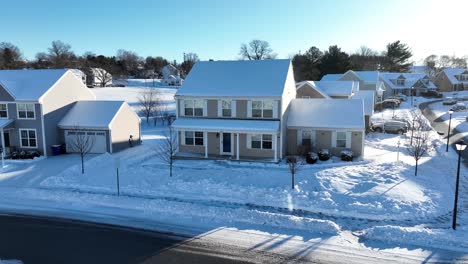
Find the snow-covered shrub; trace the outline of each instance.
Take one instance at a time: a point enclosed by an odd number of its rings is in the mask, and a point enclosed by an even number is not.
[[[316,163],[318,159],[318,155],[314,152],[308,152],[306,156],[306,161],[308,164],[312,164]]]
[[[327,149],[320,149],[318,153],[318,156],[319,160],[324,161],[325,161],[329,160],[331,156],[329,150]]]
[[[352,161],[354,156],[353,155],[353,151],[352,151],[348,149],[344,150],[343,149],[340,153],[341,159],[343,161]]]

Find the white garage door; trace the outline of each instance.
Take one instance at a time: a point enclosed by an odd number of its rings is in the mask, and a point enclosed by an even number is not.
[[[87,145],[92,148],[88,153],[103,153],[107,152],[107,144],[106,135],[105,131],[71,131],[67,130],[65,133],[65,139],[67,152],[71,153],[80,151],[75,147],[78,145]],[[87,144],[81,142],[89,142]]]

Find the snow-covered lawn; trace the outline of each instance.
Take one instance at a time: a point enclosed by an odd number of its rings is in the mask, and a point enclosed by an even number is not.
[[[468,115],[468,108],[467,110],[457,111],[452,114],[451,127],[456,129],[465,135],[468,135],[468,122],[465,120]],[[437,118],[443,121],[448,123],[450,118],[448,111],[455,105],[445,105],[441,102],[437,102],[429,105],[429,107],[434,113]],[[446,93],[446,95],[455,98],[459,98],[459,102],[464,104],[468,106],[468,91],[461,91],[454,93]]]

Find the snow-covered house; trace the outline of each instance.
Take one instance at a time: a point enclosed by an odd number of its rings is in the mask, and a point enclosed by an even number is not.
[[[296,154],[298,150],[297,134],[299,130],[312,131],[316,134],[325,136],[320,141],[320,147],[330,149],[335,152],[341,149],[350,148],[356,148],[356,155],[362,154],[362,144],[349,137],[351,132],[357,133],[355,137],[363,137],[364,125],[363,105],[362,100],[301,99],[296,99],[296,88],[292,66],[290,60],[264,60],[262,61],[217,61],[199,62],[193,67],[184,84],[175,95],[177,117],[172,126],[176,130],[179,139],[178,156],[186,157],[227,158],[240,160],[259,159],[278,161],[288,154]],[[300,127],[292,122],[289,128],[289,119],[292,115],[297,120],[299,116],[307,116],[318,109],[312,106],[293,108],[291,102],[301,100],[301,105],[314,105],[321,100],[338,102],[329,104],[333,106],[348,105],[339,101],[356,101],[350,109],[340,115],[345,116],[350,113],[354,115],[359,115],[362,120],[361,133],[350,128],[345,126],[340,127],[335,121],[329,120],[331,125],[326,129],[326,124],[307,119],[308,124]],[[325,104],[317,103],[325,108],[318,111],[315,115],[324,111],[340,111],[341,107],[337,109],[330,108]],[[303,113],[297,113],[293,111],[307,111]]]
[[[55,145],[66,144],[72,133],[85,133],[92,138],[95,145],[92,151],[97,153],[112,152],[128,147],[128,140],[131,134],[136,145],[140,140],[140,120],[125,102],[104,102],[95,100],[95,95],[70,70],[62,69],[48,69],[46,70],[0,70],[0,127],[1,145],[6,151],[6,155],[11,149],[24,150],[36,150],[45,156],[51,155],[51,146]]]
[[[438,88],[436,86],[426,74],[416,73],[380,73],[380,79],[384,85],[385,92],[384,96],[389,96],[401,93],[401,94],[418,96],[422,92],[426,92],[429,90],[435,90]]]
[[[327,74],[322,77],[321,81],[355,81],[359,82],[359,90],[371,90],[376,91],[378,88],[381,82],[379,78],[380,72],[378,71],[357,71],[349,70],[342,74]]]
[[[164,66],[161,70],[162,77],[161,82],[163,85],[174,86],[180,86],[182,85],[184,80],[180,77],[180,72],[174,65],[170,64]]]
[[[446,68],[437,74],[435,78],[434,83],[436,84],[440,91],[445,92],[468,90],[468,68]]]
[[[87,75],[82,71],[78,69],[70,69],[70,70],[77,78],[82,80],[83,84],[87,85]]]
[[[348,100],[320,99],[296,99],[291,101],[289,113],[287,121],[288,135],[287,139],[288,153],[297,154],[298,146],[303,146],[310,145],[313,151],[317,151],[321,149],[327,149],[334,155],[339,155],[342,150],[347,149],[351,149],[356,156],[363,155],[365,130],[364,111],[363,101],[354,99]]]
[[[112,83],[112,79],[113,79],[112,75],[104,69],[100,68],[90,68],[88,72],[87,78],[87,82],[86,84],[91,87],[104,87]]]
[[[297,92],[297,98],[326,98],[343,99],[347,99],[351,98],[354,93],[359,90],[359,82],[351,81],[303,81],[296,84]]]
[[[360,99],[363,101],[364,105],[365,124],[366,130],[369,129],[370,125],[370,117],[374,114],[374,110],[375,94],[373,91],[365,90],[360,90],[353,93],[352,99]]]

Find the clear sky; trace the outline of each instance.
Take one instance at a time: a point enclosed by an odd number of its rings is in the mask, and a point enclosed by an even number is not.
[[[442,1],[420,0],[278,0],[127,0],[82,0],[78,1],[56,0],[1,0],[0,41],[7,41],[19,46],[26,58],[32,59],[38,51],[46,51],[52,40],[61,40],[72,45],[73,51],[78,54],[91,51],[97,54],[114,55],[118,49],[132,50],[144,57],[149,55],[181,60],[183,52],[196,52],[202,60],[212,59],[219,60],[237,59],[240,45],[254,39],[268,40],[280,59],[286,58],[299,51],[304,51],[313,45],[323,49],[336,44],[347,52],[353,52],[362,45],[381,51],[388,42],[400,40],[411,47],[414,55],[413,60],[418,61],[431,54],[468,55],[468,0],[446,0]]]

